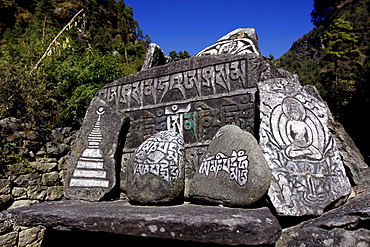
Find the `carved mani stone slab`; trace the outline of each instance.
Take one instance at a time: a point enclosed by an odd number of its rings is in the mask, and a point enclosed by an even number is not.
[[[127,181],[126,190],[128,198],[133,202],[148,203],[169,202],[177,198],[179,194],[183,191],[184,185],[184,142],[182,137],[179,133],[172,131],[161,131],[143,142],[135,151],[133,161],[128,163],[127,170]]]
[[[116,185],[116,168],[120,160],[115,158],[121,154],[117,153],[121,144],[125,124],[129,121],[126,115],[114,110],[104,101],[95,96],[88,109],[83,123],[71,152],[65,185],[65,197],[72,199],[79,199],[91,201],[97,201],[101,199],[113,189]]]
[[[109,84],[97,93],[97,97],[103,100],[117,111],[126,113],[130,118],[130,126],[123,151],[122,164],[122,179],[127,178],[126,169],[127,162],[133,159],[134,151],[147,139],[154,134],[165,130],[174,131],[183,136],[186,151],[185,163],[191,167],[198,162],[198,154],[203,152],[219,128],[228,124],[238,125],[241,129],[252,132],[254,131],[254,121],[255,95],[258,81],[263,73],[263,64],[269,63],[261,57],[254,54],[245,54],[243,55],[225,55],[197,57],[170,63],[165,65],[148,69],[132,75],[121,78]],[[125,181],[121,181],[121,190],[126,190]]]
[[[272,171],[273,177],[268,194],[278,214],[291,216],[312,215],[320,215],[327,206],[341,197],[346,196],[351,192],[351,186],[345,172],[335,141],[328,128],[328,118],[329,110],[325,103],[312,96],[305,91],[298,81],[291,79],[271,79],[258,84],[260,95],[260,114],[261,118],[260,133],[260,145]]]
[[[271,171],[256,140],[253,135],[248,132],[241,130],[237,125],[228,125],[219,129],[213,138],[200,164],[196,167],[196,171],[191,182],[190,193],[191,198],[214,203],[220,203],[231,206],[245,206],[257,201],[266,193],[269,187],[271,178]]]

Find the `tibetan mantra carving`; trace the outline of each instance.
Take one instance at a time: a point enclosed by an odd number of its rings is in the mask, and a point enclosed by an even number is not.
[[[137,149],[135,153],[135,157],[133,161],[134,166],[133,171],[133,176],[141,176],[150,173],[155,175],[168,182],[172,182],[177,180],[181,174],[181,168],[179,167],[180,161],[180,156],[182,160],[184,153],[183,148],[184,144],[181,137],[178,133],[169,131],[164,131],[156,134],[141,144]]]
[[[333,138],[327,127],[327,114],[328,110],[323,102],[306,93],[298,83],[284,80],[270,80],[259,84],[261,96],[261,117],[260,144],[267,160],[272,170],[273,180],[268,193],[278,213],[284,215],[311,215],[321,214],[325,207],[339,198],[350,193],[351,188]]]
[[[217,177],[218,172],[223,171],[230,175],[229,176],[230,180],[235,180],[238,184],[238,185],[242,186],[246,184],[248,180],[248,157],[243,149],[237,152],[233,151],[230,157],[227,156],[221,152],[217,153],[216,155],[212,156],[208,153],[205,158],[202,162],[198,171],[199,174],[204,174],[208,177],[212,172],[214,175],[214,177]]]
[[[122,78],[109,84],[96,95],[106,102],[116,111],[123,112],[130,116],[130,127],[126,140],[123,153],[123,162],[133,159],[133,152],[148,138],[159,131],[174,131],[179,133],[183,136],[186,148],[199,148],[209,143],[219,128],[228,124],[235,124],[248,131],[253,133],[254,123],[254,105],[257,79],[255,78],[257,67],[255,66],[256,55],[231,55],[200,57],[176,62],[146,70],[136,74]]]

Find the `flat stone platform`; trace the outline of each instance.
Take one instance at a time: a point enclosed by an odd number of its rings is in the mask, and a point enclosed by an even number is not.
[[[131,205],[126,201],[94,202],[89,202],[73,200],[46,202],[1,212],[0,218],[11,224],[31,227],[36,226],[43,226],[49,229],[63,231],[82,231],[112,233],[129,236],[161,238],[166,239],[173,239],[206,243],[213,243],[225,245],[251,245],[272,244],[278,239],[281,233],[281,227],[277,219],[273,216],[268,208],[248,209],[186,204],[174,206],[139,206]]]

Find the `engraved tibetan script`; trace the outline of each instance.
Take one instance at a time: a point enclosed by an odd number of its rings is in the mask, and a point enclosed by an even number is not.
[[[214,174],[214,177],[218,177],[217,176],[220,171],[223,171],[230,175],[229,176],[230,180],[234,180],[241,186],[245,185],[248,180],[248,156],[246,155],[244,150],[237,151],[239,152],[233,151],[231,156],[227,156],[221,152],[220,152],[213,156],[210,156],[210,153],[208,153],[202,162],[198,171],[199,174],[204,174],[209,177],[210,172]]]

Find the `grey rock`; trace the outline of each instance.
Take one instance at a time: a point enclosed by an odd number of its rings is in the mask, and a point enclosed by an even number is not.
[[[259,55],[260,53],[258,45],[258,38],[254,28],[239,28],[225,35],[221,38],[214,44],[204,49],[195,55],[196,56],[214,55],[227,54],[242,54],[253,53]]]
[[[0,126],[1,126],[6,129],[10,129],[11,130],[16,131],[21,129],[21,125],[19,124],[19,120],[13,117],[9,117],[0,120]]]
[[[123,126],[128,123],[128,119],[125,114],[114,110],[105,102],[96,96],[92,101],[86,114],[84,121],[70,155],[67,177],[65,183],[65,197],[72,199],[81,199],[85,200],[96,201],[101,199],[116,187],[117,167],[120,161],[115,157],[120,157],[120,151],[122,147],[124,136],[123,130],[128,128]]]
[[[33,246],[36,246],[36,243],[34,242],[38,242],[40,244],[45,231],[46,230],[39,227],[34,227],[27,229],[23,230],[19,233],[18,246],[19,247],[25,247],[31,245],[29,244],[33,244]]]
[[[163,51],[158,45],[154,43],[150,43],[147,49],[147,50],[144,61],[141,71],[158,66],[167,64],[168,63],[172,62],[172,61],[171,57],[167,56]]]
[[[51,163],[45,163],[37,161],[35,162],[30,162],[30,164],[29,165],[36,170],[43,173],[47,173],[52,171],[52,170],[56,169],[57,165],[56,161]]]
[[[291,227],[284,230],[279,240],[277,241],[276,246],[302,246],[303,244],[306,246],[344,246],[348,247],[353,246],[370,246],[370,192],[366,191],[365,193],[359,195],[342,206],[327,212],[319,217],[302,223],[296,226]]]
[[[267,191],[269,187],[271,179],[271,171],[256,140],[253,135],[248,132],[241,130],[237,125],[228,125],[219,129],[210,144],[204,157],[198,166],[191,182],[190,191],[190,198],[215,203],[219,203],[230,206],[247,206],[259,200]]]
[[[12,195],[18,199],[18,200],[21,199],[26,199],[27,197],[27,192],[26,188],[22,187],[14,187],[12,190]]]
[[[260,95],[260,114],[261,118],[260,131],[260,145],[272,171],[273,179],[268,194],[278,214],[294,216],[309,215],[320,215],[327,206],[337,200],[350,194],[352,189],[344,168],[335,140],[328,127],[330,112],[325,103],[308,93],[295,79],[272,79],[258,84]]]
[[[33,204],[35,204],[39,202],[38,200],[16,200],[18,201],[14,201],[10,207],[8,208],[9,210],[22,207],[29,206]]]
[[[9,194],[11,190],[11,182],[7,179],[0,179],[0,194]]]
[[[16,246],[17,242],[18,234],[17,232],[11,232],[0,236],[0,246],[5,247],[12,247]]]
[[[55,171],[51,172],[42,174],[42,180],[41,178],[42,185],[48,186],[52,186],[60,184],[59,183],[59,175],[57,171]]]
[[[47,188],[46,193],[45,200],[49,201],[58,200],[62,198],[63,196],[63,186],[52,186]]]
[[[178,206],[165,207],[133,206],[123,201],[101,202],[87,202],[68,200],[63,201],[48,202],[36,204],[26,208],[19,208],[7,211],[3,211],[0,215],[7,223],[31,227],[40,225],[49,229],[62,230],[77,230],[112,233],[133,236],[149,237],[184,240],[197,242],[230,245],[249,245],[272,244],[278,239],[281,232],[281,228],[277,220],[271,213],[268,208],[251,209],[229,208],[185,204]]]
[[[29,199],[33,200],[37,200],[41,201],[45,199],[47,186],[37,185],[27,186],[27,195]]]
[[[37,174],[33,173],[29,173],[31,174],[27,174],[18,176],[18,178],[14,180],[14,184],[17,186],[24,187],[28,186],[37,185],[41,183],[41,176]]]
[[[69,150],[69,146],[65,144],[62,144],[53,142],[50,142],[46,143],[46,151],[50,156],[55,157],[60,157],[66,154]]]
[[[171,131],[162,131],[145,140],[136,150],[132,162],[129,163],[127,169],[127,179],[126,190],[128,198],[132,201],[142,203],[159,203],[170,202],[176,199],[183,190],[184,186],[184,142],[182,137],[179,133]]]

